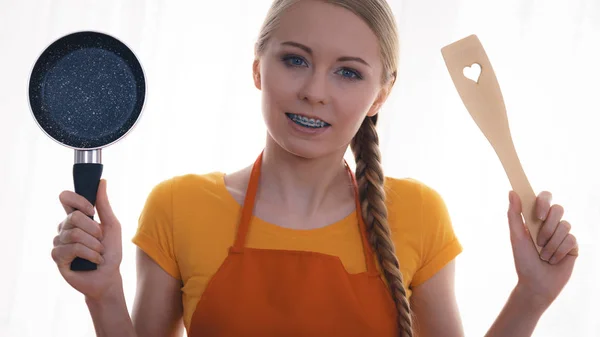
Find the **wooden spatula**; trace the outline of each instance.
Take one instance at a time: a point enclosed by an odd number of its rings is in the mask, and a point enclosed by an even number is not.
[[[476,35],[471,35],[444,47],[441,51],[447,67],[456,88],[466,108],[497,154],[507,175],[513,190],[519,195],[522,203],[524,220],[536,248],[540,253],[541,247],[537,245],[536,240],[542,222],[534,215],[536,196],[525,174],[515,149],[509,127],[506,110],[502,94],[493,69],[484,49]]]

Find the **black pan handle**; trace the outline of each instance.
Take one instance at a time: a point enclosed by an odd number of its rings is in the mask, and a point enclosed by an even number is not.
[[[78,163],[73,165],[73,173],[75,192],[84,197],[95,207],[98,187],[102,174],[103,168],[103,164],[97,163]],[[71,263],[70,269],[74,271],[91,271],[97,269],[97,264],[77,256]],[[89,217],[93,220],[93,215]]]

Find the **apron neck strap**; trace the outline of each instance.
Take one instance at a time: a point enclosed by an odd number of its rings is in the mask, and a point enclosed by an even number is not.
[[[264,150],[262,151],[253,165],[245,196],[244,203],[242,208],[240,221],[239,223],[235,241],[232,250],[236,252],[241,252],[245,244],[246,239],[254,209],[256,196],[257,194],[260,177],[262,161]]]
[[[262,161],[264,149],[258,157],[253,165],[245,196],[244,203],[242,208],[240,221],[232,250],[236,252],[241,252],[245,245],[246,239],[254,209],[257,192],[260,179]],[[367,272],[371,275],[375,275],[378,273],[376,267],[373,253],[371,245],[369,244],[366,226],[363,219],[357,182],[353,172],[345,161],[345,166],[353,184],[354,195],[357,218],[361,235],[361,239],[366,262]]]

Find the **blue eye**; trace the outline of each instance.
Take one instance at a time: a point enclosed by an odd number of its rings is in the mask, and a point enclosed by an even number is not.
[[[281,59],[284,63],[286,67],[294,68],[295,67],[307,67],[309,66],[305,59],[299,56],[295,55],[289,55],[289,54],[282,57]],[[341,75],[344,79],[351,80],[362,80],[362,76],[359,72],[355,70],[350,68],[344,67],[339,70],[339,71],[335,73]]]
[[[289,55],[282,58],[282,59],[285,63],[288,66],[299,67],[303,66],[307,66],[307,65],[303,58],[297,56]]]
[[[353,80],[357,80],[362,79],[362,77],[358,72],[348,68],[343,68],[337,73],[339,74],[345,78]]]

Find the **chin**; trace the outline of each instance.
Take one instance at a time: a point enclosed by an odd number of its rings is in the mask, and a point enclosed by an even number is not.
[[[308,146],[301,144],[294,144],[294,142],[276,142],[280,147],[287,152],[297,157],[304,159],[316,159],[325,156],[330,152],[325,149],[312,146]]]
[[[274,146],[292,155],[302,159],[315,159],[333,155],[339,153],[342,157],[347,146],[336,146],[329,139],[311,140],[303,139],[289,134],[273,133],[269,131],[269,141],[273,147]]]

